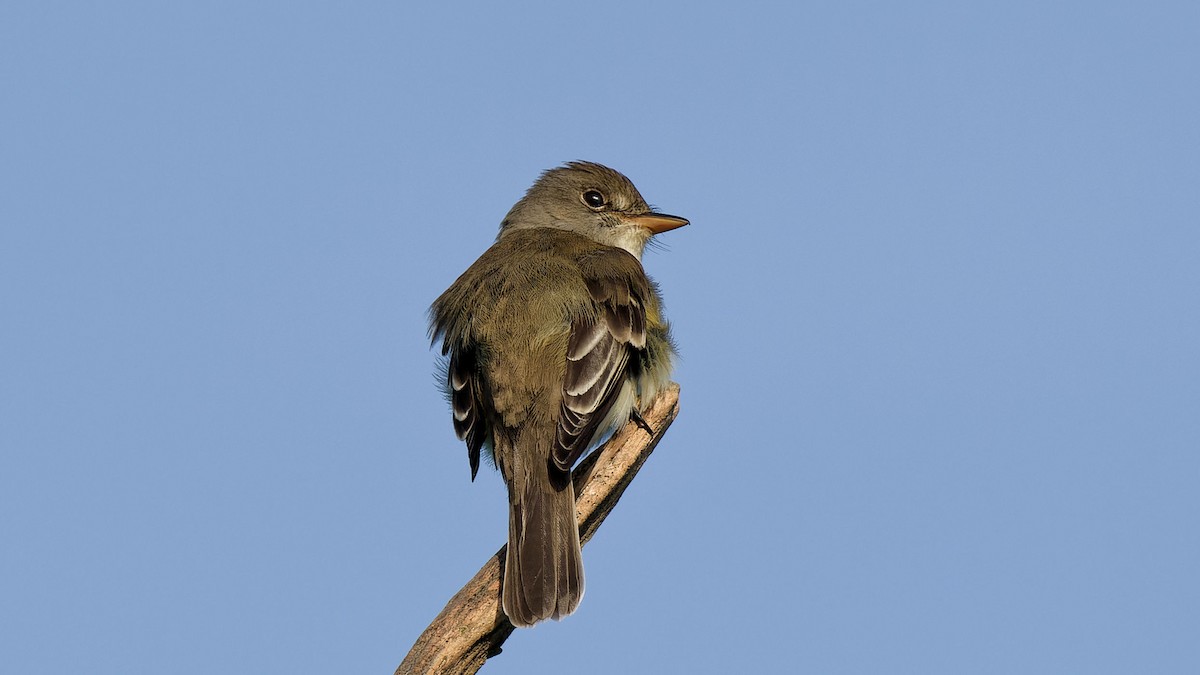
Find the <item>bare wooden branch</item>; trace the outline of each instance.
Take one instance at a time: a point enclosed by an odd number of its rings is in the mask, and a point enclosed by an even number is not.
[[[515,629],[500,608],[501,563],[506,550],[502,547],[454,597],[421,635],[396,671],[396,675],[469,675],[477,672],[489,657],[500,653],[502,644]],[[629,423],[602,447],[580,462],[573,472],[581,542],[586,544],[615,505],[640,468],[678,414],[679,385],[672,383],[642,416],[654,432],[649,434],[633,422]]]

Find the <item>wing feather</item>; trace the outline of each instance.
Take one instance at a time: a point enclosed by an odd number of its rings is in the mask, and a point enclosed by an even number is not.
[[[563,386],[563,395],[552,460],[559,469],[567,471],[589,447],[618,398],[629,369],[631,353],[645,347],[646,320],[644,307],[629,274],[588,277],[585,268],[585,278],[589,294],[597,310],[594,315],[579,317],[573,323],[567,348],[567,366]],[[628,255],[623,252],[615,252],[611,255]]]
[[[486,423],[481,412],[481,395],[480,378],[473,350],[467,349],[460,349],[451,351],[447,380],[449,386],[455,433],[458,438],[466,443],[467,447],[472,481],[474,480],[479,469],[481,450],[487,436]]]

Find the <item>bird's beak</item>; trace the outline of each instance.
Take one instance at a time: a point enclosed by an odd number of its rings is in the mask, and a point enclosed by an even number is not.
[[[658,234],[672,230],[689,224],[689,221],[683,218],[671,215],[655,213],[647,213],[647,214],[636,216],[629,218],[632,223],[645,229],[653,234]]]

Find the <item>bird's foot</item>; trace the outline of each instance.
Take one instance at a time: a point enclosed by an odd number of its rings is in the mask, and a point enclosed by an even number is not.
[[[648,435],[653,436],[655,433],[653,429],[641,415],[639,411],[635,408],[630,411],[630,420],[634,422],[637,426],[645,431]]]

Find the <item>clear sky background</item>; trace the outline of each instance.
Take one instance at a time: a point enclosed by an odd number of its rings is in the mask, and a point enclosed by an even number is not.
[[[1200,6],[1193,2],[817,3],[444,4],[435,10],[398,3],[5,3],[0,12],[0,668],[9,673],[391,673],[425,626],[506,537],[503,482],[487,467],[475,483],[434,380],[424,310],[493,240],[500,218],[542,170],[572,159],[598,160],[628,174],[652,204],[691,219],[644,262],[662,286],[682,350],[682,414],[585,553],[588,593],[575,617],[516,633],[484,672],[1200,673]]]

